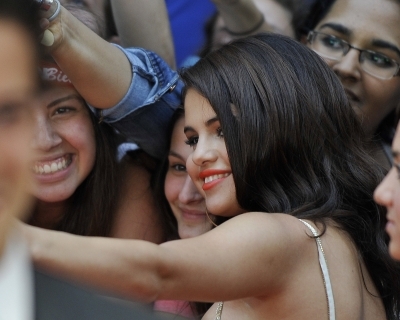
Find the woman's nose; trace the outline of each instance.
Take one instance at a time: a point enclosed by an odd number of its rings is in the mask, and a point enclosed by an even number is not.
[[[34,132],[32,144],[33,148],[37,150],[45,151],[49,150],[54,147],[61,143],[62,139],[54,129],[52,125],[47,119],[38,117],[34,125]]]
[[[351,80],[355,81],[360,79],[361,72],[361,66],[359,61],[359,57],[360,53],[358,50],[350,48],[350,50],[343,56],[341,60],[334,63],[332,69],[338,76],[342,80]]]
[[[184,203],[188,203],[196,201],[202,201],[203,199],[202,195],[200,194],[192,180],[188,174],[187,176],[183,186],[179,194],[179,198],[180,202]]]
[[[387,175],[375,190],[374,194],[374,198],[375,202],[388,208],[392,206],[393,202],[394,183],[399,183],[396,170],[395,168],[392,168]]]
[[[198,166],[204,166],[207,162],[211,162],[216,161],[217,157],[217,152],[213,149],[212,145],[207,143],[207,141],[203,141],[199,139],[193,152],[191,156],[193,163]]]

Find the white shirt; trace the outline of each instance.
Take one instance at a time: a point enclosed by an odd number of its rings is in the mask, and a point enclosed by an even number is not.
[[[22,237],[15,232],[8,237],[2,257],[0,257],[0,320],[34,320],[34,302],[33,279],[33,271],[30,260],[28,251]]]

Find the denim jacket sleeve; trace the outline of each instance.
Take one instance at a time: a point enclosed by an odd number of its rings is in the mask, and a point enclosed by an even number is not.
[[[131,64],[133,77],[128,91],[125,96],[118,104],[111,108],[102,110],[96,110],[96,112],[105,122],[110,124],[122,134],[130,141],[134,142],[150,155],[157,158],[161,158],[165,153],[168,139],[167,134],[170,120],[176,108],[182,104],[181,99],[181,93],[183,86],[178,74],[169,67],[159,56],[152,52],[139,48],[124,48],[117,46],[124,52]]]

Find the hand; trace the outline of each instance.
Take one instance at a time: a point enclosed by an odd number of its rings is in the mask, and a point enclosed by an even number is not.
[[[41,18],[39,22],[40,26],[44,32],[41,39],[41,43],[45,46],[54,48],[58,46],[58,45],[62,40],[62,29],[61,25],[63,8],[57,0],[53,0],[53,2],[50,7],[48,11],[40,10],[40,16]]]

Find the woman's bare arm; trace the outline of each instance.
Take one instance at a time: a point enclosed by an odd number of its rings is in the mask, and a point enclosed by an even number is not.
[[[201,236],[189,239],[167,242],[161,245],[156,245],[145,241],[84,237],[29,227],[25,230],[30,240],[32,255],[37,266],[56,273],[138,300],[146,302],[162,299],[174,299],[198,301],[210,301],[231,300],[245,297],[265,295],[282,287],[296,267],[303,264],[298,260],[303,259],[302,251],[306,246],[304,241],[309,241],[315,247],[315,241],[306,237],[304,227],[297,219],[286,215],[272,215],[256,213],[249,213],[234,218],[215,229]]]
[[[63,6],[60,13],[56,19],[50,23],[47,28],[54,36],[54,43],[47,49],[57,63],[68,76],[83,98],[90,104],[99,108],[109,108],[115,105],[124,97],[128,90],[132,79],[132,70],[129,60],[121,50],[104,40],[92,31],[70,13]],[[43,20],[45,26],[47,20]]]
[[[155,52],[167,62],[171,68],[175,69],[175,58],[174,49],[168,14],[164,0],[111,0],[113,15],[116,26],[121,42],[124,47],[141,47]]]

